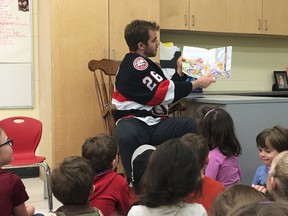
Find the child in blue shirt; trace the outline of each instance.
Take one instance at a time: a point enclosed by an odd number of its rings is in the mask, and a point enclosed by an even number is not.
[[[288,150],[288,129],[277,125],[272,128],[269,128],[265,129],[257,135],[256,140],[257,146],[259,150],[259,156],[262,161],[263,161],[264,165],[259,166],[256,171],[252,184],[252,186],[258,189],[260,187],[258,186],[263,186],[261,190],[262,191],[263,189],[263,192],[267,192],[266,187],[267,178],[270,168],[272,161],[279,153],[283,151]]]

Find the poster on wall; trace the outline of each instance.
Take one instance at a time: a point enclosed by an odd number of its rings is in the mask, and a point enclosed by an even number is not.
[[[28,0],[0,0],[0,55],[0,62],[3,63],[16,62],[20,63],[20,62],[24,63],[32,61],[32,43],[31,16],[31,12],[30,8],[32,3]]]

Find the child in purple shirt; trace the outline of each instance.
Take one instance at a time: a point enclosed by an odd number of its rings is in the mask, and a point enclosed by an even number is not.
[[[199,108],[201,117],[198,128],[198,132],[207,139],[210,152],[209,153],[209,161],[207,166],[205,170],[205,175],[222,183],[226,188],[230,186],[235,184],[240,183],[241,177],[241,171],[239,162],[238,157],[242,152],[240,144],[236,135],[233,121],[229,113],[224,110],[220,108],[213,108],[206,106],[204,106]]]

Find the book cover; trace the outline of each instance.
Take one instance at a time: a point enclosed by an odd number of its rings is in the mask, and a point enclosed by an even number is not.
[[[230,78],[231,66],[232,50],[232,46],[222,47],[211,49],[207,49],[195,47],[184,46],[182,55],[185,60],[182,64],[182,71],[189,76],[194,78],[198,78],[200,76],[211,74],[217,79]]]

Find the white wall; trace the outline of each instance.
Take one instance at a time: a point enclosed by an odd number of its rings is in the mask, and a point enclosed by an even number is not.
[[[212,48],[233,45],[232,58],[231,78],[217,81],[214,85],[212,85],[204,91],[242,91],[246,90],[257,91],[259,90],[264,91],[271,91],[273,81],[274,83],[273,71],[278,70],[284,71],[288,65],[288,38],[284,39],[270,38],[263,36],[244,36],[238,35],[234,36],[216,35],[205,35],[191,32],[187,33],[170,33],[166,32],[161,32],[161,42],[172,42],[177,46],[181,47],[181,51],[183,45],[207,48]]]

